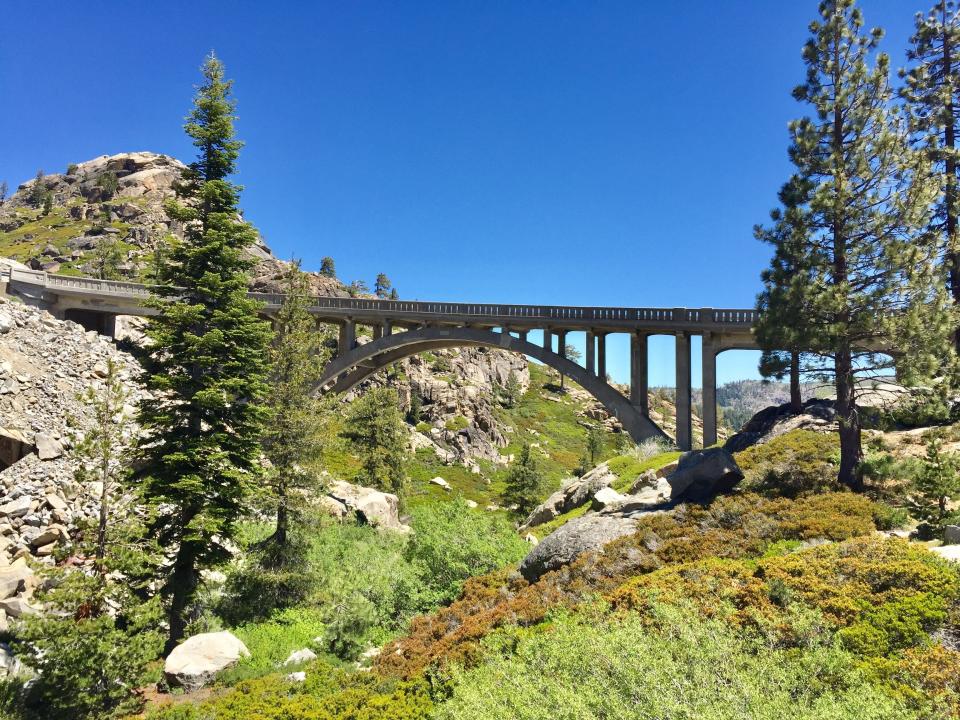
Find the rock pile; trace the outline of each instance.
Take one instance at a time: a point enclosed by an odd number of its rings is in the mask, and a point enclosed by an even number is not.
[[[85,330],[73,322],[60,321],[45,312],[0,299],[0,575],[11,562],[30,555],[47,559],[80,521],[97,518],[101,488],[97,482],[83,483],[76,481],[77,464],[69,451],[90,425],[90,410],[80,395],[89,387],[96,387],[107,373],[108,361],[113,361],[129,390],[131,407],[146,395],[136,382],[137,364],[106,338]],[[0,596],[9,587],[0,577]]]

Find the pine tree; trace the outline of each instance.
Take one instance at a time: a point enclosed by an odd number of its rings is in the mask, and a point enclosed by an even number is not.
[[[290,522],[299,520],[305,493],[319,488],[318,476],[308,468],[310,463],[318,457],[322,449],[321,401],[314,398],[313,393],[322,373],[329,354],[308,310],[311,301],[308,279],[295,261],[287,269],[284,281],[285,298],[274,320],[274,334],[270,352],[270,389],[268,405],[271,411],[271,419],[263,438],[264,451],[271,465],[267,478],[276,507],[276,527],[271,542],[281,548],[289,547]],[[277,555],[282,561],[283,553]]]
[[[945,266],[944,277],[954,305],[960,305],[960,241],[958,191],[958,174],[960,167],[957,143],[960,124],[960,16],[955,3],[949,0],[941,0],[927,15],[917,14],[908,59],[915,64],[906,72],[901,71],[906,83],[900,92],[907,104],[913,131],[920,147],[925,151],[935,173],[939,178],[941,191],[936,203],[932,226],[941,239]],[[960,348],[960,332],[954,331],[955,347]]]
[[[261,478],[260,441],[268,411],[263,407],[270,327],[256,316],[260,305],[247,297],[249,262],[242,253],[256,238],[254,229],[240,218],[238,207],[240,188],[227,179],[234,173],[241,143],[234,138],[234,106],[221,62],[211,53],[203,67],[203,79],[185,129],[200,152],[176,187],[177,200],[167,204],[167,213],[185,227],[183,242],[174,246],[154,303],[160,313],[148,323],[149,346],[146,361],[154,397],[140,408],[145,435],[140,445],[142,468],[139,473],[145,496],[159,508],[154,529],[161,544],[173,554],[173,562],[166,570],[163,589],[169,597],[167,653],[181,640],[197,588],[199,570],[222,563],[228,556],[225,545],[233,536],[252,484]]]
[[[5,202],[8,192],[8,184],[5,180],[0,182],[0,206]]]
[[[136,711],[142,702],[135,690],[146,682],[148,664],[155,660],[162,648],[162,635],[157,629],[163,615],[157,597],[151,598],[147,586],[158,557],[157,548],[143,537],[143,528],[134,499],[122,484],[129,467],[129,446],[134,427],[126,405],[128,397],[119,369],[109,360],[105,379],[83,395],[91,413],[91,426],[74,448],[79,463],[77,481],[101,483],[99,516],[95,526],[80,526],[78,539],[68,547],[69,554],[85,563],[45,568],[38,600],[44,604],[45,613],[25,617],[15,629],[14,647],[23,660],[39,674],[26,695],[26,706],[39,708],[38,717],[104,718]]]
[[[348,412],[342,435],[352,443],[361,456],[362,470],[359,477],[362,482],[391,493],[399,494],[403,492],[406,480],[404,465],[406,453],[406,435],[397,392],[392,388],[373,388],[353,402]]]
[[[121,277],[120,267],[125,259],[122,248],[117,240],[111,236],[103,236],[96,246],[92,255],[92,267],[94,276],[100,279],[114,280]]]
[[[390,295],[392,288],[392,284],[387,275],[383,273],[379,273],[376,277],[374,291],[376,296],[381,299],[387,299]]]
[[[924,525],[921,529],[924,535],[932,536],[941,533],[946,520],[949,515],[948,502],[960,492],[960,458],[953,454],[944,453],[942,448],[943,442],[942,433],[933,432],[926,439],[926,456],[912,481],[912,490],[909,500],[909,509],[912,515],[921,521]]]
[[[576,346],[569,344],[564,344],[564,357],[574,362],[579,362],[582,356]],[[561,371],[560,376],[560,385],[561,391],[564,387],[564,375]]]
[[[841,451],[839,481],[858,490],[862,484],[857,471],[862,458],[861,424],[856,395],[858,377],[887,373],[894,368],[906,383],[935,373],[951,326],[944,293],[937,282],[935,245],[925,231],[936,190],[922,157],[910,149],[905,124],[890,108],[891,94],[887,55],[874,52],[882,31],[862,32],[862,15],[851,0],[826,0],[820,4],[821,19],[811,24],[812,37],[802,51],[807,70],[806,82],[794,90],[794,98],[811,106],[814,115],[791,123],[792,144],[789,152],[797,173],[785,187],[789,189],[784,215],[791,223],[778,242],[789,243],[788,252],[776,254],[767,283],[780,286],[777,292],[767,291],[758,305],[779,322],[789,321],[808,352],[801,371],[834,378]],[[784,257],[800,269],[787,288],[776,264]],[[791,314],[799,305],[801,314]]]
[[[389,296],[390,301],[396,301],[400,299],[399,294],[396,288],[391,288]]]
[[[31,204],[35,207],[39,208],[43,205],[46,194],[45,175],[41,168],[37,172],[29,194]]]
[[[321,266],[319,272],[321,275],[332,278],[336,277],[335,263],[333,257],[326,256],[321,259]]]
[[[589,429],[587,435],[586,448],[590,458],[591,465],[595,465],[598,457],[602,454],[604,448],[605,434],[603,430],[598,426],[594,426]]]
[[[521,449],[519,456],[511,465],[507,472],[505,480],[505,487],[502,497],[507,506],[513,508],[518,515],[525,516],[538,505],[544,490],[545,480],[535,459],[531,454],[530,444],[524,443]]]
[[[515,407],[521,396],[522,392],[522,388],[516,373],[510,369],[503,390],[503,398],[504,404],[507,408],[511,408]]]

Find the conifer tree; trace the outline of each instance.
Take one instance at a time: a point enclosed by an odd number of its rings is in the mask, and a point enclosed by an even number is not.
[[[0,181],[0,206],[4,203],[6,199],[8,191],[8,184],[6,180],[2,180],[4,181]]]
[[[503,388],[503,399],[504,405],[508,408],[514,408],[521,396],[522,392],[522,387],[516,374],[513,370],[510,370]]]
[[[530,444],[524,443],[518,457],[511,465],[507,472],[505,480],[505,488],[502,496],[505,503],[510,507],[514,507],[517,514],[521,516],[525,516],[538,505],[545,486],[545,480],[535,459],[531,454]]]
[[[326,256],[321,259],[321,266],[319,272],[321,275],[332,278],[336,277],[335,263],[333,257]]]
[[[406,452],[406,436],[397,393],[394,388],[373,388],[354,401],[349,409],[342,435],[354,444],[361,457],[362,468],[360,480],[384,491],[399,494],[403,492],[406,480],[404,464]]]
[[[932,432],[926,439],[926,455],[912,481],[912,490],[908,505],[911,514],[923,523],[919,529],[922,535],[928,536],[938,535],[943,532],[945,521],[950,515],[949,504],[951,500],[960,490],[960,456],[944,452],[942,432]]]
[[[391,288],[389,295],[389,299],[393,301],[399,300],[399,294],[396,288]]]
[[[831,377],[835,383],[841,454],[838,480],[851,487],[860,489],[861,421],[857,405],[857,378],[888,372],[894,367],[905,382],[934,374],[951,325],[944,292],[938,284],[935,245],[925,231],[936,190],[922,157],[910,150],[905,123],[890,108],[891,94],[887,56],[874,51],[883,31],[864,32],[862,16],[852,0],[826,0],[819,5],[820,19],[810,25],[812,36],[802,51],[807,70],[806,82],[794,90],[794,98],[811,106],[812,115],[791,123],[790,157],[797,171],[787,186],[792,194],[785,206],[801,215],[787,234],[790,258],[802,271],[788,293],[768,292],[758,305],[773,318],[788,318],[809,351],[803,371]],[[769,281],[779,284],[776,256]],[[796,301],[803,312],[791,316]]]
[[[387,275],[383,273],[379,273],[376,277],[374,291],[376,296],[381,299],[385,299],[389,298],[392,288],[392,284]]]
[[[202,66],[203,80],[184,128],[200,152],[176,188],[177,200],[167,203],[167,214],[184,225],[184,240],[173,247],[154,304],[160,312],[148,324],[149,347],[146,363],[154,397],[140,408],[145,435],[140,445],[142,467],[138,474],[146,497],[158,507],[155,531],[162,546],[174,556],[165,573],[163,591],[169,596],[167,653],[181,640],[197,588],[199,570],[222,563],[228,556],[225,545],[233,535],[253,482],[261,478],[260,443],[267,411],[264,406],[270,326],[256,317],[260,305],[247,297],[249,262],[242,253],[256,238],[254,229],[239,217],[239,187],[231,182],[241,145],[234,135],[234,104],[221,62],[212,53]]]
[[[128,397],[119,368],[109,360],[106,377],[83,395],[91,414],[91,424],[74,449],[78,462],[77,481],[101,483],[99,516],[96,523],[82,524],[66,549],[77,562],[44,568],[37,599],[46,612],[23,617],[15,630],[13,644],[18,654],[39,674],[24,697],[26,707],[37,712],[36,717],[101,718],[134,712],[143,702],[135,690],[147,681],[147,666],[156,659],[162,647],[162,634],[157,629],[163,615],[158,600],[147,589],[159,555],[154,544],[146,539],[135,496],[121,482],[129,470],[129,450],[133,427],[127,404]]]
[[[263,444],[265,453],[271,464],[267,477],[276,507],[276,527],[271,541],[282,549],[289,545],[288,534],[291,520],[296,521],[302,505],[304,492],[316,490],[319,484],[317,475],[309,470],[310,463],[318,457],[322,447],[321,401],[314,398],[313,393],[329,354],[308,310],[311,301],[307,277],[300,269],[299,262],[292,262],[286,272],[284,280],[285,298],[274,320],[274,335],[270,351],[269,404],[271,420],[264,435]]]
[[[942,0],[926,15],[918,13],[915,20],[915,29],[907,55],[913,66],[902,74],[906,82],[900,92],[907,104],[912,129],[920,147],[925,151],[934,172],[940,180],[940,192],[936,203],[932,226],[941,241],[945,268],[944,277],[954,305],[960,305],[960,229],[958,223],[960,204],[958,197],[958,174],[960,167],[957,143],[960,129],[960,13],[952,0]],[[955,347],[960,348],[960,332],[954,331]]]
[[[30,195],[29,195],[31,202],[35,207],[39,208],[43,205],[46,194],[45,176],[43,170],[39,169],[36,174],[34,181],[30,189]]]
[[[595,465],[598,457],[602,454],[604,447],[605,433],[599,426],[592,426],[587,433],[586,449],[589,456],[591,465]]]

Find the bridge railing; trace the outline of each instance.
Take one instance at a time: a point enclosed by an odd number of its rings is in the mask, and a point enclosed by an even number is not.
[[[748,327],[757,321],[758,313],[752,309],[586,307],[432,302],[317,296],[312,299],[311,311],[315,314],[322,314],[324,310],[338,311],[338,315],[354,312],[371,312],[389,319],[391,315],[412,314],[425,317],[447,315],[499,321],[506,325],[513,321],[535,321],[545,323],[571,321],[582,323],[612,321],[660,324],[690,323]],[[50,288],[116,297],[140,299],[150,296],[150,286],[136,283],[52,274],[40,271],[12,269],[10,279]],[[250,296],[273,308],[279,307],[285,298],[282,294],[251,292]]]

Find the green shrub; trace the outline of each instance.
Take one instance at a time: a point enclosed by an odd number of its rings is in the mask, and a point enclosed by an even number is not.
[[[909,521],[909,513],[905,508],[897,507],[881,502],[875,502],[874,508],[873,519],[878,529],[886,531],[903,528]]]
[[[416,430],[421,433],[429,435],[432,428],[432,426],[429,422],[421,421],[416,424]]]
[[[421,612],[455,599],[459,594],[466,579],[495,570],[519,561],[530,548],[506,521],[498,516],[473,510],[460,498],[450,502],[417,508],[413,516],[414,531],[403,555],[412,565],[418,581],[407,604],[408,608]]]
[[[746,478],[741,487],[764,494],[794,497],[809,493],[820,493],[839,489],[836,479],[839,447],[836,435],[805,430],[793,430],[736,454],[736,459]]]
[[[656,607],[654,625],[635,615],[599,625],[564,617],[550,624],[548,631],[523,635],[510,654],[490,654],[479,667],[455,674],[453,698],[438,708],[438,720],[486,720],[493,717],[529,720],[564,718],[617,720],[667,718],[780,720],[788,717],[797,720],[884,720],[917,716],[865,680],[854,657],[834,647],[816,644],[802,650],[759,649],[751,639],[719,621],[704,621],[694,612]]]
[[[271,673],[294,651],[304,648],[316,648],[315,639],[323,636],[325,627],[322,612],[315,608],[296,608],[277,612],[269,620],[241,625],[231,630],[247,647],[251,654],[240,661],[237,665],[222,672],[217,680],[223,684],[233,684],[238,681]]]
[[[929,643],[929,632],[942,624],[947,615],[946,604],[943,598],[929,593],[922,592],[883,604],[867,613],[864,619],[841,630],[838,634],[845,646],[854,652],[866,656],[882,656],[904,649]]]
[[[458,415],[445,422],[445,429],[451,432],[458,432],[461,430],[466,429],[469,425],[469,421],[463,416]]]
[[[941,390],[929,388],[914,388],[908,396],[900,400],[889,414],[893,423],[906,427],[924,427],[948,423],[951,419],[951,402]]]

